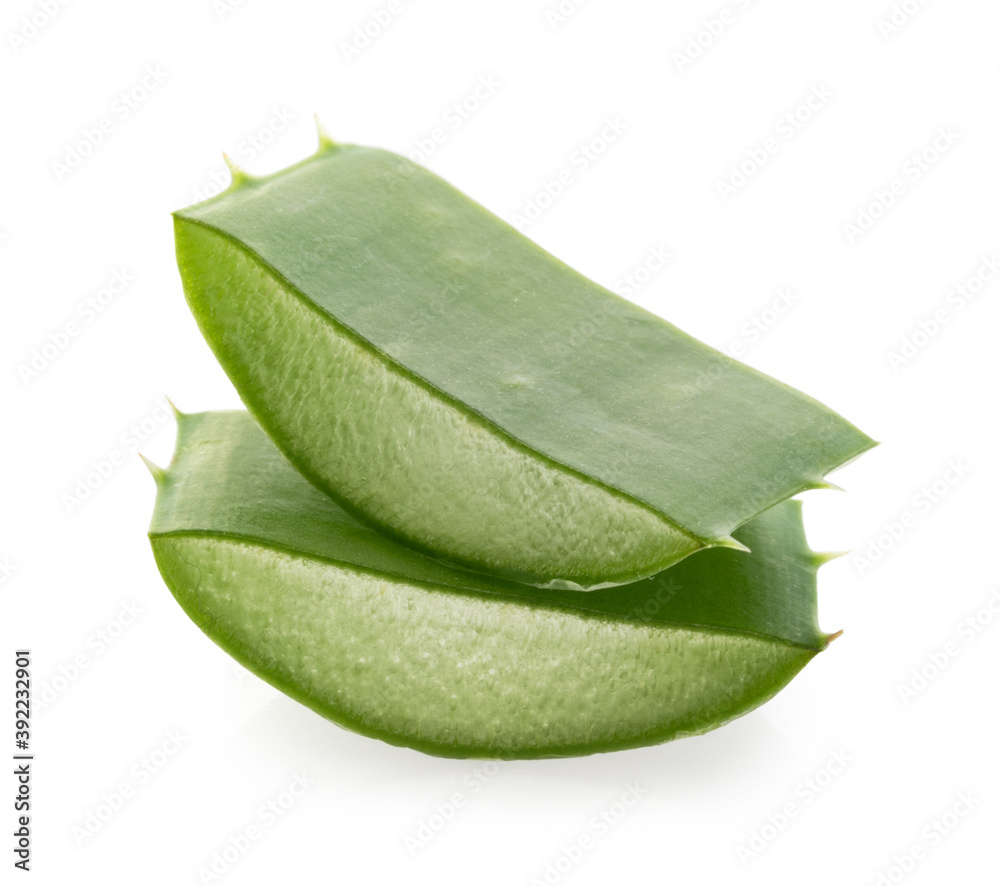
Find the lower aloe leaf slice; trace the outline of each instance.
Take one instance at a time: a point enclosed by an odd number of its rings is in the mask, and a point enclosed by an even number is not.
[[[157,564],[173,595],[198,627],[240,663],[288,695],[350,730],[439,756],[521,758],[577,755],[653,744],[713,729],[767,701],[829,642],[816,623],[816,571],[823,558],[806,547],[798,501],[783,502],[744,525],[736,534],[754,553],[721,549],[703,552],[650,579],[591,593],[536,588],[451,567],[400,545],[352,517],[298,474],[245,412],[180,415],[177,450],[169,469],[152,468],[159,490],[149,535]]]
[[[476,570],[544,587],[599,588],[647,577],[705,547],[735,546],[731,531],[761,511],[805,489],[822,487],[827,473],[866,450],[874,441],[823,405],[691,338],[672,325],[578,274],[435,175],[390,152],[324,140],[316,156],[260,179],[236,171],[230,190],[174,215],[177,258],[184,290],[199,327],[251,413],[300,472],[355,513],[422,551]]]

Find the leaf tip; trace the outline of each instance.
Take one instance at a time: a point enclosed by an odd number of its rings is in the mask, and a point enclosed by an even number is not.
[[[844,492],[844,488],[837,484],[825,479],[821,479],[811,483],[808,487],[809,490],[827,490],[831,491]]]
[[[251,181],[254,177],[249,174],[238,165],[227,153],[223,152],[222,156],[230,172],[232,180],[231,179],[230,189],[237,188]]]
[[[825,636],[825,643],[824,648],[828,647],[832,642],[838,638],[844,633],[843,629],[842,629],[830,634]]]
[[[751,549],[731,536],[725,536],[712,540],[711,545],[715,547],[720,547],[750,553]]]
[[[812,554],[812,558],[815,565],[818,568],[849,553],[848,551],[834,551],[830,552],[815,552]]]
[[[180,420],[184,418],[186,414],[179,409],[170,397],[164,396],[164,399],[170,408],[176,421],[180,422]]]
[[[159,489],[166,476],[166,470],[153,462],[140,452],[139,456],[153,477]]]
[[[317,131],[318,143],[318,149],[317,153],[321,153],[337,147],[336,143],[332,138],[324,125],[318,115],[314,113],[314,119]]]

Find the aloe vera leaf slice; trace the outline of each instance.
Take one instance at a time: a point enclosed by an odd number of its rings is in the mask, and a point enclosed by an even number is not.
[[[704,552],[653,578],[592,593],[539,589],[451,567],[396,543],[354,518],[300,476],[245,412],[181,415],[176,455],[168,470],[154,469],[159,490],[149,536],[161,575],[184,610],[215,643],[264,680],[336,723],[363,734],[440,756],[522,758],[577,755],[653,744],[710,730],[760,705],[786,684],[830,639],[816,625],[816,571],[821,560],[805,544],[798,501],[784,502],[737,529],[737,536],[755,550],[752,554],[723,549]]]
[[[819,403],[699,343],[670,324],[584,278],[433,174],[388,151],[325,142],[316,156],[263,179],[238,174],[227,193],[175,214],[176,255],[188,301],[203,333],[252,414],[303,474],[352,511],[409,544],[462,565],[545,587],[595,588],[650,576],[700,548],[733,544],[732,530],[756,514],[801,490],[823,486],[825,474],[874,445],[868,437]],[[566,345],[580,328],[590,336],[580,348]]]

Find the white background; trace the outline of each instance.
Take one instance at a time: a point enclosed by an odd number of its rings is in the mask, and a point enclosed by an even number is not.
[[[32,881],[39,883],[534,883],[558,883],[879,883],[987,882],[998,822],[996,719],[1000,598],[996,565],[998,327],[1000,283],[988,280],[965,302],[954,292],[1000,249],[997,5],[983,0],[908,2],[895,32],[878,26],[894,9],[885,2],[584,2],[561,22],[546,14],[556,3],[401,0],[384,31],[358,52],[344,50],[384,3],[281,0],[65,3],[47,23],[40,0],[6,0],[0,13],[3,140],[0,207],[3,505],[0,529],[1,687],[13,699],[13,650],[31,648],[35,689]],[[438,128],[442,133],[424,163],[509,221],[567,168],[573,180],[525,231],[556,255],[611,288],[663,247],[672,255],[633,298],[719,349],[742,342],[745,361],[821,399],[883,443],[834,477],[848,492],[810,493],[805,514],[813,548],[855,550],[820,573],[821,625],[846,632],[769,705],[711,734],[654,748],[575,759],[500,765],[437,759],[344,732],[239,669],[186,619],[158,577],[145,536],[155,488],[135,452],[167,462],[175,429],[157,403],[166,394],[187,412],[240,405],[186,309],[174,263],[170,213],[223,180],[222,149],[255,173],[273,172],[315,149],[314,110],[337,139],[412,153]],[[769,137],[779,148],[725,200],[718,186]],[[253,823],[261,834],[218,881],[199,875]],[[905,188],[859,237],[843,227],[897,179]],[[310,786],[271,826],[259,815],[299,774]],[[609,118],[625,128],[585,170],[578,149],[599,136]],[[603,834],[591,822],[618,801],[630,783],[642,797]],[[3,882],[11,871],[14,809],[1,801]],[[111,130],[71,169],[72,152],[105,117]],[[68,499],[96,465],[116,461],[79,505]],[[118,271],[131,280],[96,313],[87,307]],[[791,130],[777,125],[811,95],[829,94]],[[720,20],[694,61],[680,58],[708,20]],[[0,721],[0,751],[13,754],[13,701]],[[464,803],[443,828],[434,811],[458,793]],[[109,817],[102,805],[126,783],[131,797]],[[782,316],[766,313],[781,288],[793,296]],[[62,349],[45,348],[74,320],[78,331]],[[933,336],[919,326],[942,309],[946,321]],[[918,669],[931,675],[916,693],[901,693]],[[967,815],[948,814],[962,795],[973,798]],[[859,560],[881,540],[878,563]],[[906,339],[910,358],[892,366]]]

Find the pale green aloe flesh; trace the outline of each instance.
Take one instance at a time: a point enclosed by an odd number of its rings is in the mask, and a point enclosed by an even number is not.
[[[427,553],[482,571],[545,587],[598,588],[648,577],[704,546],[735,545],[730,533],[752,516],[804,489],[821,487],[826,473],[874,445],[869,438],[821,404],[693,340],[678,329],[579,275],[436,176],[387,151],[325,143],[314,157],[264,179],[238,175],[228,192],[175,215],[177,255],[186,295],[201,329],[253,416],[303,475],[356,514]]]
[[[651,744],[707,731],[763,703],[789,681],[830,639],[816,625],[815,572],[821,559],[805,545],[798,502],[781,503],[736,531],[755,553],[720,550],[704,552],[651,579],[592,593],[539,589],[450,567],[401,546],[353,518],[297,474],[245,412],[180,416],[177,453],[169,470],[156,470],[158,494],[150,535],[158,567],[178,602],[206,634],[250,670],[329,719],[357,732],[438,755],[513,758],[576,755]]]

